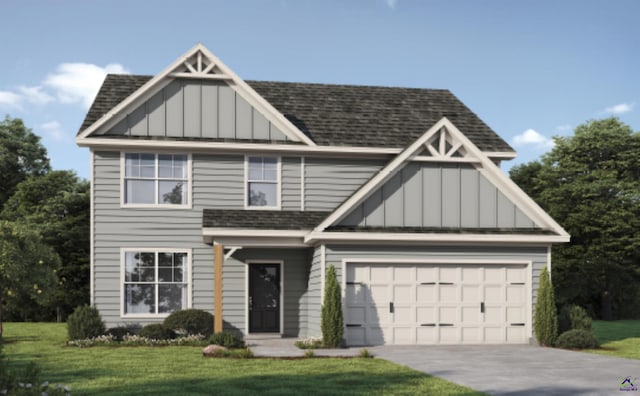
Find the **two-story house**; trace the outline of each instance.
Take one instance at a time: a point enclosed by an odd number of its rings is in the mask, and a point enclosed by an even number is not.
[[[335,265],[343,291],[345,338],[349,345],[468,343],[529,343],[532,336],[532,315],[541,268],[551,265],[551,244],[569,241],[569,235],[498,168],[500,161],[515,158],[514,150],[451,93],[444,90],[254,81],[244,81],[202,45],[197,45],[156,76],[107,75],[77,137],[77,144],[91,150],[91,299],[109,326],[157,323],[173,311],[192,307],[215,313],[215,329],[235,330],[244,334],[267,333],[301,337],[320,335],[320,314],[327,266]]]

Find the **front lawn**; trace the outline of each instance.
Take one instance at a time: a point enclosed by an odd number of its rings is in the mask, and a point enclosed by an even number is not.
[[[256,394],[277,395],[300,394],[379,394],[482,395],[467,388],[379,359],[348,359],[332,358],[289,360],[267,359],[248,359],[244,360],[203,358],[200,347],[96,347],[83,349],[65,346],[66,330],[65,324],[31,323],[9,323],[5,325],[4,342],[4,351],[13,367],[25,365],[27,361],[34,360],[43,370],[42,379],[55,383],[63,383],[72,387],[72,395],[97,394],[103,395],[212,394],[239,395]]]
[[[589,352],[627,358],[636,359],[640,359],[640,320],[620,320],[618,321],[594,321],[592,327],[593,333],[601,344],[601,349],[595,350],[587,350]]]

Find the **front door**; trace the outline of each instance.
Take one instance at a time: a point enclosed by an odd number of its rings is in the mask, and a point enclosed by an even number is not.
[[[266,332],[280,333],[280,264],[274,263],[266,264],[250,264],[249,267],[249,332],[253,333]]]

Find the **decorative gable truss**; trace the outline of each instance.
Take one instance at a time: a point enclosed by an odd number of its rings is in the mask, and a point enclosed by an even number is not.
[[[390,162],[305,237],[305,242],[310,243],[325,240],[360,240],[444,242],[448,241],[467,242],[514,242],[545,243],[566,242],[570,239],[566,231],[545,212],[446,118],[442,118],[422,136]],[[539,229],[535,235],[520,235],[516,233],[473,233],[473,229],[495,229],[517,229]],[[396,230],[396,227],[429,229],[433,231],[418,234],[394,233],[385,229]],[[345,227],[375,227],[377,232],[354,233],[340,231]],[[464,234],[441,233],[437,230],[464,229]],[[418,166],[420,162],[430,162],[434,165]],[[413,207],[414,212],[407,213],[407,209]]]
[[[205,138],[243,140],[286,140],[312,146],[317,145],[207,49],[199,43],[190,50],[83,131],[76,140],[80,146],[100,143],[100,137],[160,136],[176,138]]]

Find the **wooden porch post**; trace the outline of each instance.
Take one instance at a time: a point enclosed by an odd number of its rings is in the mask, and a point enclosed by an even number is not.
[[[222,244],[214,244],[213,251],[214,249],[214,333],[223,332],[223,311],[222,307],[223,271],[222,272],[224,257],[224,249]]]

